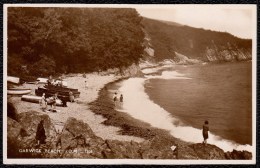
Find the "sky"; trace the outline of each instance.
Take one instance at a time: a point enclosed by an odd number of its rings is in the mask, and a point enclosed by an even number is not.
[[[230,33],[238,37],[243,38],[250,39],[254,38],[255,34],[256,26],[256,10],[254,5],[154,5],[146,6],[144,5],[136,7],[136,8],[140,15],[146,17],[156,19],[176,22],[181,24],[190,26],[192,27],[201,28]]]

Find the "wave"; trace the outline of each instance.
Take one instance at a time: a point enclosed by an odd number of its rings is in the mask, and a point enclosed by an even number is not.
[[[202,130],[188,126],[184,126],[179,119],[175,118],[168,112],[164,109],[150,100],[148,95],[145,92],[144,84],[146,80],[145,78],[130,78],[130,79],[123,81],[122,86],[118,89],[124,96],[124,101],[123,108],[122,112],[125,112],[129,114],[133,117],[148,123],[152,126],[170,131],[170,134],[175,137],[188,142],[199,143],[203,142]],[[240,150],[246,150],[252,152],[252,145],[241,145],[229,140],[224,139],[219,136],[209,133],[208,143],[213,144],[219,147],[225,151],[232,151],[233,149]],[[162,78],[170,74],[176,74],[176,72],[170,73],[171,72],[166,72],[162,74]]]
[[[151,79],[192,79],[188,77],[185,77],[185,75],[177,72],[175,71],[163,71],[161,75],[145,75],[146,78]]]

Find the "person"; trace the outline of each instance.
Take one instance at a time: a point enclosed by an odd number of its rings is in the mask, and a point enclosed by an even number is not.
[[[116,108],[117,104],[117,92],[115,92],[113,96],[114,105]]]
[[[51,109],[53,112],[57,110],[55,110],[56,108],[56,101],[58,98],[58,93],[55,93],[53,97],[52,98],[51,103],[50,101]]]
[[[83,78],[86,78],[86,73],[84,71],[83,76]]]
[[[37,142],[37,145],[43,144],[47,143],[45,142],[46,138],[44,126],[44,120],[41,120],[37,127],[36,136],[35,138]]]
[[[42,97],[40,101],[39,100],[40,106],[44,105],[44,107],[42,108],[46,109],[47,107],[47,102],[46,97],[44,92],[42,95]]]
[[[209,122],[206,120],[204,123],[202,131],[203,137],[204,139],[203,144],[207,145],[207,141],[208,137],[209,125],[208,127]]]
[[[74,96],[72,92],[73,91],[69,91],[69,96],[70,102],[74,102]]]
[[[85,81],[85,89],[87,89],[87,81]]]
[[[123,95],[121,93],[120,98],[120,105],[122,108],[123,102]]]
[[[47,81],[48,86],[52,85],[53,84],[53,80],[52,75],[50,75],[48,80]]]

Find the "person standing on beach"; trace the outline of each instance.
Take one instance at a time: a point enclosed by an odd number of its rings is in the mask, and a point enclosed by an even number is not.
[[[44,92],[42,95],[42,97],[40,101],[39,100],[40,106],[44,105],[43,108],[44,109],[48,108],[47,107],[47,102],[46,97]]]
[[[87,89],[87,81],[85,81],[85,89]]]
[[[72,92],[73,91],[69,91],[69,96],[70,102],[74,102],[74,96]]]
[[[123,95],[121,93],[120,98],[120,107],[124,106],[123,105]]]
[[[117,106],[117,92],[115,92],[113,98],[114,104],[116,108]]]
[[[209,124],[207,120],[204,122],[204,123],[202,132],[203,136],[204,139],[203,144],[207,145],[208,134],[209,128],[208,124]]]
[[[36,136],[35,138],[37,142],[37,145],[43,144],[47,143],[45,142],[46,138],[44,126],[44,120],[41,120],[37,127]]]
[[[55,93],[51,100],[50,104],[51,106],[51,110],[52,112],[56,112],[56,101],[58,98],[58,93]]]

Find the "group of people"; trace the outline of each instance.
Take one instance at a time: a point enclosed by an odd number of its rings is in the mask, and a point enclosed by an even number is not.
[[[123,97],[122,93],[118,99],[118,96],[116,91],[113,96],[114,105],[117,109],[117,107],[122,107],[123,103]]]
[[[48,80],[47,81],[47,85],[50,86],[50,85],[63,87],[63,81],[60,77],[58,80],[54,80],[52,76],[53,75],[50,75]]]
[[[56,106],[57,102],[56,101],[58,98],[58,93],[56,93],[51,97],[48,99],[46,97],[45,93],[43,93],[42,96],[41,100],[39,102],[42,107],[43,105],[43,109],[46,110],[47,108],[48,103],[51,107],[51,111],[55,111],[56,110]]]

